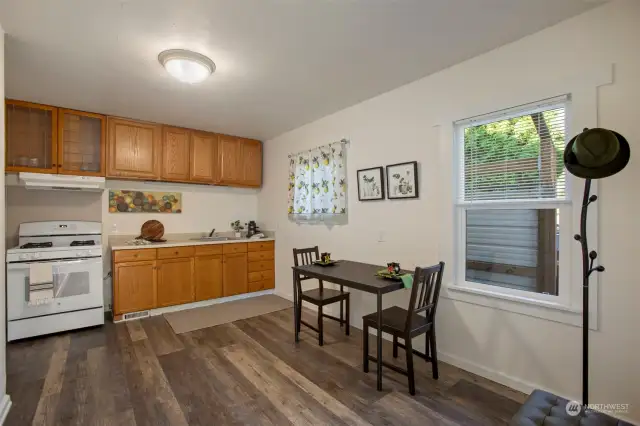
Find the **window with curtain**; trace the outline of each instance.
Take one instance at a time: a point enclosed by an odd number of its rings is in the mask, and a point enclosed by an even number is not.
[[[566,172],[563,166],[563,154],[566,136],[566,111],[569,97],[561,97],[461,121],[455,123],[457,172],[456,219],[457,223],[456,282],[480,289],[529,297],[552,298],[560,295],[559,276],[563,262],[569,262],[568,247],[560,248],[561,236],[571,232],[566,224],[571,212],[566,187]]]
[[[288,214],[290,219],[297,222],[312,221],[317,221],[337,223],[346,223],[347,213],[347,204],[346,200],[347,188],[346,161],[346,140],[337,142],[294,154],[289,155]]]

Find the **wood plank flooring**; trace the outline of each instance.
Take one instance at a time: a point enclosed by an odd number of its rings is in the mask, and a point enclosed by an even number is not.
[[[302,327],[300,344],[293,344],[292,309],[265,315],[176,336],[162,316],[28,340],[9,344],[7,350],[7,388],[13,402],[6,424],[11,426],[32,425],[207,425],[497,425],[506,424],[525,399],[525,395],[441,362],[439,380],[432,380],[430,365],[416,357],[416,396],[409,395],[406,377],[384,368],[383,392],[376,391],[375,366],[368,375],[361,370],[361,330],[353,329],[350,337],[345,336],[337,323],[325,321],[325,346],[318,347],[316,334]],[[385,342],[384,359],[402,366],[404,354],[394,361],[390,345]],[[314,322],[315,313],[304,311],[307,322]],[[372,354],[376,339],[370,339]]]

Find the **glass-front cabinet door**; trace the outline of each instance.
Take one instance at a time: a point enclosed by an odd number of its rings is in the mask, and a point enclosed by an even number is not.
[[[105,176],[105,151],[106,117],[102,115],[64,109],[59,109],[58,138],[58,173],[63,174],[101,176]]]
[[[6,171],[57,173],[57,138],[58,108],[49,106],[20,101],[6,100]]]

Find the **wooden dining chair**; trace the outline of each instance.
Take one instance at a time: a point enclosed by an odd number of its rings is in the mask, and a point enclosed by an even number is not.
[[[298,302],[296,324],[296,337],[300,330],[301,323],[318,333],[319,345],[323,346],[323,318],[327,318],[339,322],[341,327],[345,324],[345,329],[346,335],[349,335],[349,313],[350,309],[349,292],[345,292],[342,284],[339,290],[323,288],[323,281],[319,280],[319,288],[310,290],[302,291],[301,282],[313,278],[309,277],[300,276],[295,284],[295,289],[298,293]],[[294,266],[307,265],[311,264],[316,260],[320,259],[318,246],[310,248],[293,249],[294,261]],[[301,319],[302,300],[318,307],[318,311],[317,328],[306,322]],[[340,314],[339,318],[323,313],[323,306],[340,302]],[[347,306],[343,312],[343,304]]]
[[[417,267],[415,271],[408,310],[395,306],[382,310],[382,331],[391,334],[393,338],[393,357],[398,358],[398,348],[403,348],[406,353],[407,370],[374,358],[368,354],[369,327],[377,328],[377,313],[372,313],[363,317],[363,369],[365,373],[369,371],[368,361],[382,362],[382,365],[404,375],[408,376],[410,394],[415,396],[415,380],[413,362],[413,355],[415,354],[431,363],[433,378],[438,380],[437,349],[435,327],[435,317],[445,263],[441,262],[437,265],[424,268]],[[425,333],[425,355],[412,349],[412,338]],[[398,338],[404,339],[404,344],[398,343]],[[424,316],[418,315],[424,311]]]

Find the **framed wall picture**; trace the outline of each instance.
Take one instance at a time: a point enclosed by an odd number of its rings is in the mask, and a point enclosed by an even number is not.
[[[387,184],[387,198],[392,199],[418,198],[419,194],[418,186],[417,169],[417,161],[402,163],[386,166]]]
[[[385,196],[383,172],[383,167],[376,167],[357,171],[358,199],[362,201],[383,200]]]

